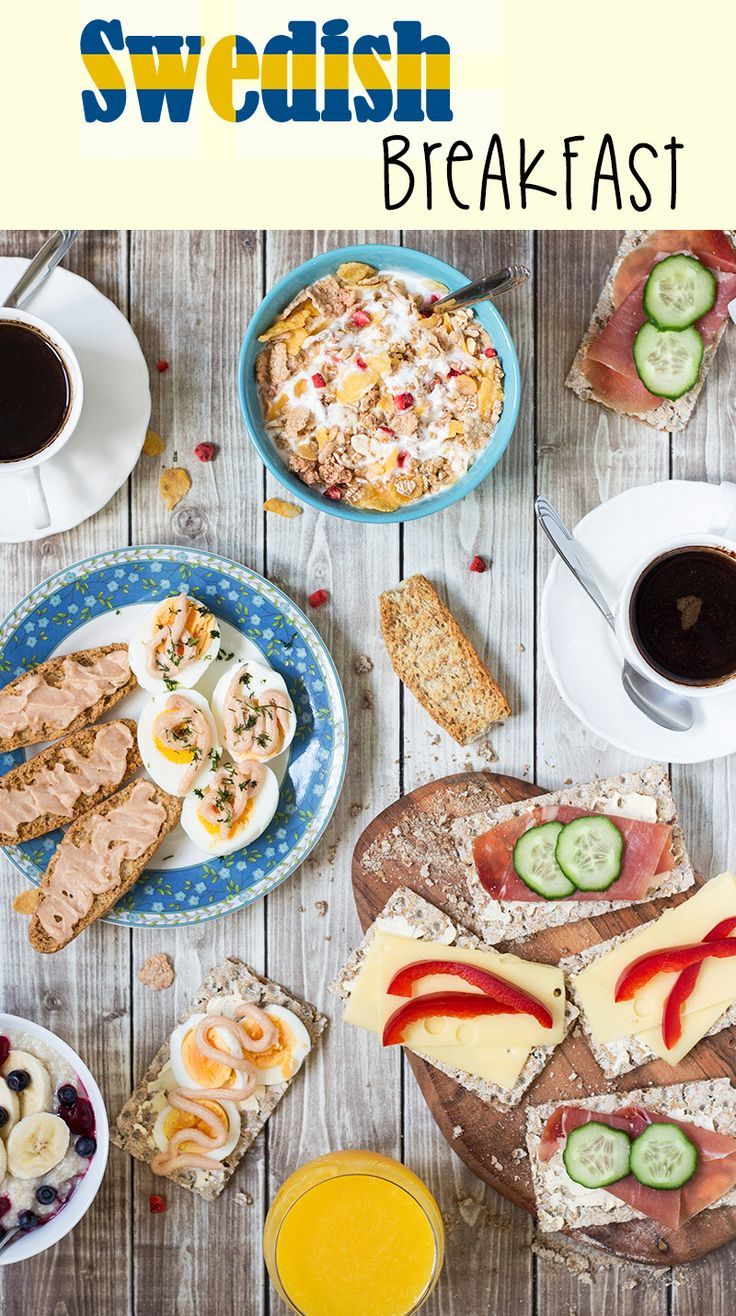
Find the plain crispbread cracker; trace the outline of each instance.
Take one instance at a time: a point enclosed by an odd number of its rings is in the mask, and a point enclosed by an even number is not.
[[[693,868],[686,849],[684,834],[679,823],[666,769],[663,765],[653,765],[648,768],[597,781],[585,786],[574,786],[457,819],[452,826],[460,858],[466,869],[466,879],[475,914],[484,930],[485,939],[492,942],[521,940],[543,929],[598,916],[628,906],[671,895],[686,889],[694,882]],[[614,796],[624,796],[632,793],[645,794],[656,799],[658,820],[672,827],[672,850],[676,868],[663,875],[661,883],[640,901],[624,900],[531,902],[494,900],[482,886],[476,873],[472,851],[472,841],[498,823],[527,815],[536,807],[568,805],[596,811],[595,805]]]
[[[39,903],[30,923],[29,936],[32,947],[41,953],[55,953],[75,938],[91,923],[103,915],[133,886],[164,839],[178,823],[181,812],[181,802],[151,783],[145,782],[153,794],[149,797],[164,807],[166,817],[155,840],[137,861],[123,860],[120,870],[120,880],[108,891],[95,895],[91,909],[78,923],[67,941],[58,943],[48,936],[40,924],[38,912],[60,853],[87,836],[91,822],[96,818],[103,817],[124,802],[141,782],[134,781],[110,796],[95,808],[87,811],[70,826],[50,861],[39,890]]]
[[[572,1185],[564,1169],[561,1156],[556,1154],[546,1163],[540,1162],[539,1151],[542,1134],[548,1118],[560,1107],[576,1106],[607,1114],[632,1104],[725,1134],[736,1137],[736,1091],[727,1077],[637,1090],[620,1094],[605,1094],[529,1107],[527,1117],[527,1142],[536,1200],[539,1229],[546,1232],[624,1222],[648,1217],[603,1190],[591,1190],[591,1199],[586,1200],[585,1190]],[[736,1204],[735,1188],[705,1209]],[[605,1203],[601,1201],[601,1194],[610,1200]]]
[[[565,974],[570,997],[577,1005],[582,1027],[595,1060],[608,1077],[615,1078],[660,1057],[635,1036],[607,1043],[596,1042],[591,1033],[584,1011],[575,991],[575,976],[590,963],[619,944],[637,935],[654,924],[658,920],[650,920],[633,929],[561,960],[560,965]],[[704,1036],[710,1037],[736,1024],[736,1001],[734,1001],[712,1025]]]
[[[89,726],[97,721],[116,704],[137,686],[137,680],[132,671],[126,683],[110,694],[101,698],[93,705],[85,710],[65,726],[60,726],[51,722],[0,740],[0,754],[25,746],[53,740]],[[63,666],[66,659],[72,658],[83,666],[92,667],[98,658],[119,650],[127,653],[127,645],[116,643],[53,657],[17,677],[1,689],[0,696],[13,693],[15,687],[32,672],[41,674],[50,686],[58,686],[61,682]]]
[[[506,719],[512,713],[508,702],[461,628],[430,582],[423,575],[414,575],[380,596],[380,619],[383,636],[394,671],[432,718],[461,745],[465,746],[489,730],[493,724]]]
[[[625,234],[605,282],[587,330],[576,355],[565,384],[584,401],[595,402],[608,408],[606,401],[598,396],[580,367],[590,346],[607,324],[614,312],[613,293],[616,276],[624,259],[656,230],[630,230]],[[663,399],[659,406],[648,412],[621,412],[641,420],[659,431],[682,430],[687,426],[701,390],[704,385],[713,357],[729,322],[728,315],[711,343],[705,349],[699,377],[692,389],[675,401]],[[733,245],[736,253],[736,231],[723,230]]]
[[[433,941],[465,948],[481,950],[488,949],[487,945],[455,923],[445,914],[408,888],[397,888],[365,935],[362,942],[344,966],[330,990],[341,999],[347,999],[360,972],[368,950],[377,930],[396,931],[401,935],[412,936],[419,940]],[[545,1047],[540,1045],[532,1049],[512,1091],[423,1055],[417,1050],[414,1054],[445,1074],[467,1090],[473,1092],[489,1105],[501,1110],[507,1110],[517,1105],[527,1089],[548,1062],[558,1044]],[[568,1002],[566,1007],[565,1030],[567,1034],[579,1012]]]
[[[195,1013],[205,1012],[209,1001],[218,997],[237,996],[240,1000],[258,1005],[279,1004],[292,1011],[305,1025],[314,1047],[327,1025],[327,1019],[316,1008],[293,997],[277,984],[259,976],[241,960],[229,956],[224,963],[211,971],[199,988],[191,1004],[176,1021],[178,1025]],[[158,1150],[151,1133],[158,1114],[152,1098],[163,1089],[155,1086],[169,1059],[169,1044],[167,1041],[155,1055],[149,1067],[111,1127],[110,1136],[112,1143],[148,1165]],[[295,1077],[284,1082],[264,1087],[259,1095],[257,1111],[241,1111],[241,1135],[233,1152],[222,1161],[223,1172],[180,1168],[165,1177],[210,1201],[215,1199],[225,1186]]]
[[[53,767],[59,760],[64,749],[73,747],[85,758],[93,757],[98,734],[103,726],[117,725],[114,721],[75,732],[12,769],[0,779],[0,845],[14,845],[41,836],[58,827],[64,826],[99,804],[120,787],[127,778],[141,766],[141,759],[136,740],[136,723],[131,719],[117,719],[131,731],[132,741],[127,753],[125,769],[119,780],[107,786],[101,786],[92,795],[80,795],[70,815],[45,813],[30,821],[21,823],[15,833],[3,832],[3,793],[9,789],[17,790],[32,786],[40,768]]]

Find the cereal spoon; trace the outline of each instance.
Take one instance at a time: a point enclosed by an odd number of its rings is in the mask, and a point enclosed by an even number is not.
[[[56,266],[65,256],[78,236],[78,230],[58,230],[47,240],[21,275],[19,279],[2,304],[6,308],[18,308],[34,294]]]
[[[625,692],[637,708],[647,717],[667,730],[681,732],[689,730],[693,726],[694,715],[692,702],[661,687],[647,677],[624,659],[621,677]],[[556,551],[575,578],[597,607],[615,634],[615,620],[599,586],[593,576],[590,568],[574,539],[572,534],[548,499],[540,496],[535,500],[535,510],[539,522]]]
[[[496,271],[475,282],[468,284],[453,292],[448,293],[433,304],[433,309],[441,308],[454,309],[494,299],[499,295],[523,284],[531,277],[531,272],[526,266],[514,265]]]
[[[16,1239],[17,1235],[23,1232],[19,1226],[16,1226],[5,1233],[0,1240],[0,1251],[1,1251]]]

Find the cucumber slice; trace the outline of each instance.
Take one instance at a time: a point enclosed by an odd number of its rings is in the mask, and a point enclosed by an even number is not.
[[[717,293],[717,281],[712,271],[693,256],[680,254],[667,257],[653,267],[644,289],[643,300],[644,309],[649,319],[660,329],[680,330],[688,327],[710,311],[715,304]]]
[[[514,870],[526,886],[545,899],[560,899],[573,893],[576,887],[562,872],[555,859],[555,850],[559,836],[563,829],[562,824],[553,821],[531,828],[518,839],[514,847],[513,856]]]
[[[634,341],[633,356],[637,372],[643,384],[653,395],[675,400],[687,393],[696,383],[700,372],[704,349],[703,340],[698,330],[691,326],[680,331],[662,330],[647,322],[639,330]]]
[[[563,1153],[563,1160],[567,1174],[575,1183],[590,1189],[603,1188],[627,1176],[630,1172],[631,1140],[625,1131],[612,1128],[598,1121],[592,1121],[573,1130],[568,1134]]]
[[[662,1122],[650,1125],[634,1141],[631,1148],[630,1170],[640,1183],[651,1188],[665,1190],[679,1189],[694,1176],[698,1162],[698,1150],[677,1125]]]
[[[564,826],[558,838],[555,853],[557,863],[564,874],[578,889],[586,891],[604,891],[620,876],[623,853],[623,836],[618,827],[607,817],[600,815],[590,815],[576,819]]]

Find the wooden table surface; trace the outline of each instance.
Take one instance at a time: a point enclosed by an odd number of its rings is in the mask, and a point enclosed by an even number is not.
[[[489,749],[461,751],[398,686],[379,636],[377,594],[419,570],[437,582],[510,697],[515,715],[492,738],[500,770],[553,786],[636,765],[585,730],[562,702],[537,651],[537,606],[551,551],[535,534],[532,507],[535,492],[548,493],[570,523],[618,491],[659,479],[735,479],[736,351],[725,343],[688,431],[670,438],[581,403],[562,383],[619,239],[609,233],[403,233],[401,241],[437,254],[474,277],[513,260],[532,265],[534,281],[502,304],[521,358],[524,380],[520,418],[510,449],[481,488],[444,513],[400,527],[351,525],[308,509],[295,521],[263,514],[263,497],[280,493],[247,440],[238,409],[235,370],[243,330],[266,288],[317,250],[357,240],[400,241],[398,233],[87,232],[66,262],[101,288],[129,316],[151,366],[154,426],[192,473],[193,490],[171,515],[156,492],[160,462],[143,455],[130,481],[101,513],[74,531],[27,545],[2,547],[2,611],[50,573],[94,551],[151,542],[193,545],[235,558],[278,582],[302,606],[317,586],[329,590],[330,604],[312,615],[337,663],[346,692],[351,731],[349,772],[334,818],[313,855],[289,881],[258,905],[202,927],[159,932],[95,925],[60,956],[37,957],[27,943],[26,923],[10,906],[23,881],[3,858],[0,970],[3,1008],[44,1023],[78,1049],[96,1074],[113,1117],[207,970],[231,952],[325,1009],[332,1021],[330,1033],[219,1200],[209,1205],[171,1186],[165,1215],[151,1215],[147,1197],[160,1186],[144,1168],[113,1147],[102,1191],[81,1224],[51,1252],[0,1271],[0,1308],[6,1316],[264,1316],[284,1310],[267,1284],[261,1253],[263,1215],[278,1186],[297,1165],[332,1148],[366,1146],[403,1159],[427,1181],[440,1203],[447,1227],[447,1262],[426,1316],[479,1316],[488,1312],[562,1316],[724,1316],[733,1310],[736,1246],[677,1272],[649,1271],[535,1239],[534,1223],[468,1173],[438,1133],[399,1054],[382,1054],[371,1036],[344,1026],[326,987],[360,935],[350,887],[350,859],[355,838],[374,814],[403,792],[444,773],[489,765]],[[708,875],[732,862],[736,781],[731,760],[672,770],[675,789],[695,862]],[[173,989],[156,995],[136,980],[146,956],[161,949],[173,956],[177,977]],[[5,232],[0,254],[33,254],[45,234]],[[202,439],[219,444],[218,460],[205,467],[190,455]],[[484,576],[467,571],[475,552],[493,563]],[[369,674],[355,669],[363,654],[374,664]],[[159,357],[171,363],[164,375],[154,369]]]

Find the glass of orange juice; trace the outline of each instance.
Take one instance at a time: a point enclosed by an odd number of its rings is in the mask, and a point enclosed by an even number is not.
[[[271,1280],[283,1300],[301,1316],[378,1316],[409,1316],[421,1307],[436,1285],[444,1259],[444,1231],[438,1204],[420,1179],[404,1165],[372,1151],[357,1150],[330,1153],[303,1165],[285,1181],[270,1207],[264,1230],[264,1255]]]

